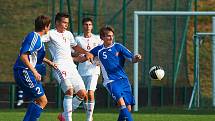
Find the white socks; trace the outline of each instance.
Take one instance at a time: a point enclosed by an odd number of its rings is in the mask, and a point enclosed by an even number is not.
[[[84,100],[78,97],[79,96],[75,96],[73,99],[71,105],[72,103],[72,110],[73,112],[78,108],[80,104],[80,103]]]
[[[87,120],[85,121],[91,121],[94,119],[92,118],[94,109],[95,102],[89,102],[87,103],[83,103],[84,108],[86,112],[86,113]],[[80,104],[83,100],[84,99],[82,99],[77,96],[75,96],[72,100],[72,112],[76,110],[79,106]]]
[[[63,115],[66,121],[72,121],[72,104],[73,96],[65,95],[64,97],[63,104],[64,110]]]
[[[87,120],[85,121],[92,121],[93,119],[92,115],[93,116],[94,107],[95,103],[94,102],[90,102],[88,103],[84,103],[84,108],[85,106]]]

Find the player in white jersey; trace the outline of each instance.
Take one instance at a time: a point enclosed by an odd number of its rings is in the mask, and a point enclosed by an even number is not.
[[[94,94],[97,85],[97,81],[100,74],[100,69],[99,65],[96,64],[98,63],[93,63],[88,60],[88,61],[83,62],[78,64],[78,70],[85,84],[86,90],[87,88],[88,102],[86,110],[87,108],[87,117],[89,117],[90,118],[86,120],[88,121],[92,121],[92,117],[95,103]],[[95,47],[103,43],[102,42],[102,41],[98,35],[94,35],[92,32],[93,26],[93,22],[91,18],[83,18],[82,22],[83,30],[83,34],[79,36],[78,35],[75,39],[79,46],[83,48],[84,50],[89,51]],[[82,101],[77,100],[73,100],[74,104],[73,102],[73,109],[79,108],[78,107],[81,102]]]
[[[73,59],[71,55],[71,49],[73,48],[74,50],[86,55],[87,58],[89,59],[93,57],[92,54],[89,53],[77,45],[71,32],[66,30],[68,26],[69,20],[69,15],[65,13],[58,13],[55,18],[55,20],[56,28],[49,31],[47,35],[43,37],[43,41],[48,43],[49,50],[52,56],[53,62],[55,62],[58,68],[54,70],[54,75],[60,85],[62,89],[65,94],[64,98],[63,103],[64,112],[59,115],[58,118],[61,121],[72,121],[71,114],[72,116],[72,109],[73,91],[74,89],[74,92],[80,100],[87,100],[86,91],[83,80],[82,79],[77,70],[76,66],[73,61]]]

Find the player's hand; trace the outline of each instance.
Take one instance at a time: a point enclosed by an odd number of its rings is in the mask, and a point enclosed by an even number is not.
[[[142,56],[140,54],[136,54],[138,55],[135,55],[132,61],[134,63],[138,62],[138,61],[142,60]]]
[[[34,74],[36,80],[39,81],[41,81],[41,75],[36,71],[32,73]]]
[[[85,56],[87,60],[92,59],[93,59],[94,56],[92,56],[94,55],[88,52],[87,53],[86,51]]]
[[[55,69],[58,69],[58,67],[56,63],[52,62],[51,66]]]
[[[78,62],[82,63],[86,61],[86,59],[85,55],[81,55],[83,54],[80,55],[75,58],[77,62]]]

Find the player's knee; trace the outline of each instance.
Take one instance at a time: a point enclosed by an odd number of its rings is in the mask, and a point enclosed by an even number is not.
[[[48,101],[45,95],[35,100],[35,103],[41,106],[41,108],[43,108],[47,105]]]
[[[88,99],[90,100],[94,100],[94,92],[93,91],[89,91],[88,94]]]
[[[44,107],[47,105],[48,101],[46,97],[45,97],[41,99],[41,102]]]
[[[82,99],[86,98],[87,96],[86,90],[79,90],[77,93],[78,97]]]
[[[132,109],[130,104],[129,106],[128,104],[127,108],[129,112],[131,112],[131,108]]]
[[[65,92],[65,96],[66,95],[72,96],[73,95],[73,91],[71,87],[70,89],[69,89]]]
[[[126,105],[125,104],[125,102],[123,98],[119,98],[119,100],[117,102],[118,106]]]
[[[46,106],[48,102],[47,98],[43,99],[42,104],[43,102],[44,106]]]

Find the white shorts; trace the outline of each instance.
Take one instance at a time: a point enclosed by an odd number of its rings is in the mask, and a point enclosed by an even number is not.
[[[63,89],[64,94],[68,89],[73,88],[74,90],[74,94],[78,92],[80,90],[86,90],[85,87],[84,83],[81,77],[76,68],[77,67],[73,67],[68,65],[58,65],[58,69],[54,70],[53,73],[55,78],[58,82],[60,84],[62,91]]]
[[[95,91],[96,89],[98,79],[99,75],[100,74],[94,74],[96,75],[85,76],[81,76],[84,82],[86,89],[89,90]]]

